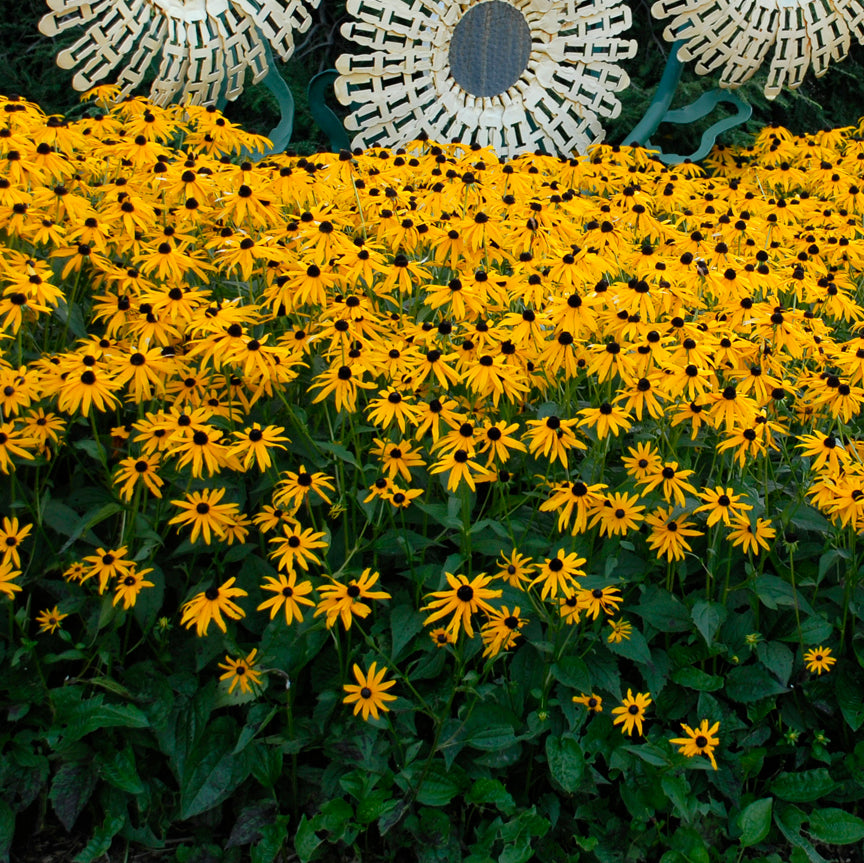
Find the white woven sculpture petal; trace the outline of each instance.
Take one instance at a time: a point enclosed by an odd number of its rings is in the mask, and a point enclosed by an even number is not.
[[[775,99],[784,86],[793,89],[799,87],[811,65],[817,77],[826,73],[831,63],[839,62],[847,56],[853,35],[864,44],[864,7],[859,0],[655,0],[651,13],[658,19],[673,18],[662,34],[668,41],[684,41],[677,55],[682,61],[695,60],[697,74],[710,74],[721,69],[720,86],[734,89],[749,80],[766,60],[772,49],[765,92],[768,98]]]
[[[345,122],[356,146],[398,146],[424,133],[435,140],[487,143],[506,156],[539,149],[561,153],[582,152],[604,137],[600,117],[611,118],[620,113],[620,103],[614,94],[630,84],[627,76],[617,63],[636,54],[636,42],[620,36],[631,24],[630,9],[617,0],[395,0],[348,0],[347,10],[353,19],[342,27],[342,34],[367,52],[339,57],[336,65],[340,75],[334,86],[338,100],[354,109]]]
[[[76,91],[88,90],[120,69],[116,82],[125,96],[140,84],[155,59],[160,64],[149,96],[156,102],[163,105],[174,99],[212,105],[222,94],[230,101],[242,93],[246,70],[251,70],[255,83],[268,73],[265,39],[283,60],[289,59],[294,49],[294,33],[307,31],[312,22],[308,9],[318,6],[321,0],[45,0],[50,10],[40,21],[40,32],[51,37],[76,27],[85,27],[84,33],[73,45],[58,54],[57,61],[61,68],[77,70],[72,82]]]

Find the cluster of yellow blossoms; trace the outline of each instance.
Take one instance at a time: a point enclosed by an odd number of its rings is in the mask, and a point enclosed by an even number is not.
[[[70,434],[70,418],[90,418],[95,447],[120,502],[136,507],[157,498],[167,524],[190,529],[190,542],[244,543],[254,527],[268,538],[279,573],[260,584],[272,596],[258,608],[298,621],[314,587],[297,573],[325,565],[328,533],[302,524],[325,502],[335,520],[362,511],[370,524],[486,488],[505,511],[514,489],[556,517],[561,535],[632,538],[670,562],[683,560],[703,524],[754,555],[769,547],[778,530],[767,516],[767,483],[755,494],[743,477],[765,476],[806,456],[814,476],[800,491],[836,523],[864,529],[864,443],[856,434],[864,397],[864,308],[859,301],[860,268],[864,265],[864,140],[854,128],[800,137],[767,128],[747,152],[718,148],[704,166],[665,167],[641,149],[602,146],[584,160],[531,154],[502,164],[491,150],[418,141],[405,150],[246,159],[261,143],[207,108],[157,108],[141,98],[110,105],[98,96],[80,120],[45,117],[34,104],[0,98],[0,329],[6,338],[0,377],[0,472],[54,458]],[[450,588],[431,595],[429,624],[455,613],[432,637],[446,645],[482,610],[487,654],[508,648],[523,624],[520,607],[472,606],[491,580],[540,593],[570,622],[618,608],[615,587],[582,588],[584,559],[563,550],[535,563],[502,538],[500,569],[494,576],[448,576]],[[99,575],[100,593],[112,582],[126,608],[149,583],[120,546],[68,567],[69,579]],[[369,571],[316,588],[328,627],[367,614],[379,573]],[[201,634],[245,613],[233,600],[247,594],[230,581],[197,593],[184,606],[182,620]],[[224,476],[257,473],[257,510],[247,516]],[[0,590],[13,593],[13,576],[0,574]],[[707,452],[712,469],[695,469]],[[101,414],[111,435],[97,433]],[[609,639],[626,637],[622,622]]]

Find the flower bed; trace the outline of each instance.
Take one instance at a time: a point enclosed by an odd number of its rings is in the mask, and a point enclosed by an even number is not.
[[[564,860],[820,860],[824,847],[861,841],[861,607],[857,534],[864,524],[864,446],[858,436],[864,392],[861,286],[864,143],[852,128],[799,137],[766,128],[747,152],[718,148],[704,166],[665,167],[638,148],[597,147],[585,161],[530,155],[501,164],[491,150],[418,141],[403,154],[384,150],[243,161],[261,142],[205,108],[161,109],[139,99],[112,104],[97,90],[85,118],[68,123],[22,101],[2,100],[0,205],[2,298],[0,594],[5,595],[3,702],[9,714],[1,754],[0,857],[46,800],[67,830],[78,822],[93,837],[76,860],[95,860],[115,843],[160,848],[177,833],[216,836],[223,859],[275,860],[284,851],[301,859]],[[216,853],[187,840],[176,859]]]

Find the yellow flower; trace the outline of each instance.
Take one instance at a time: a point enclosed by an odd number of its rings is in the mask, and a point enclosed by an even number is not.
[[[719,745],[719,739],[714,736],[718,731],[720,722],[715,722],[710,728],[708,719],[703,719],[700,724],[695,730],[682,722],[681,726],[687,737],[671,739],[671,743],[679,746],[679,752],[689,758],[702,754],[708,757],[714,770],[718,770],[713,750]]]
[[[734,546],[743,548],[745,552],[752,551],[753,554],[758,555],[761,549],[770,550],[770,541],[776,537],[776,530],[770,526],[771,522],[767,519],[757,518],[755,529],[751,524],[750,520],[745,516],[737,516],[734,521],[734,530],[729,533],[728,538]]]
[[[343,703],[354,704],[354,716],[362,712],[362,719],[367,720],[370,714],[376,721],[379,717],[379,710],[386,713],[389,709],[385,702],[396,700],[396,696],[390,694],[386,691],[395,685],[395,681],[382,682],[388,669],[383,666],[379,672],[376,668],[376,662],[371,662],[368,673],[364,675],[359,665],[354,664],[352,669],[358,684],[347,684],[342,687],[346,693]]]
[[[819,647],[806,651],[804,655],[805,664],[808,670],[821,676],[822,672],[830,672],[831,666],[838,661],[831,654],[831,648],[825,648],[820,645]]]
[[[233,587],[236,578],[232,577],[220,586],[212,586],[194,596],[184,604],[180,623],[190,629],[194,625],[198,636],[206,635],[211,621],[215,621],[220,630],[224,633],[228,630],[222,615],[236,620],[246,616],[241,608],[233,602],[233,598],[247,595],[246,591]]]
[[[494,579],[481,572],[470,581],[462,574],[456,576],[446,571],[445,576],[451,589],[431,593],[426,596],[434,598],[427,606],[420,608],[421,612],[433,611],[425,621],[425,626],[453,613],[453,617],[446,628],[455,641],[461,629],[464,629],[469,638],[473,638],[474,632],[470,616],[480,610],[493,615],[496,611],[486,600],[502,596],[502,591],[487,588]]]
[[[580,696],[572,696],[572,702],[581,704],[587,708],[590,713],[597,713],[602,712],[602,698],[594,693],[592,692],[590,695],[580,694]]]
[[[619,643],[630,638],[632,633],[632,624],[624,620],[619,621],[609,620],[610,632],[607,637],[608,643]]]
[[[377,582],[380,574],[366,567],[358,579],[352,579],[346,584],[336,582],[320,587],[318,591],[323,598],[318,604],[314,616],[326,614],[326,625],[328,629],[333,627],[340,617],[346,630],[350,629],[354,616],[364,619],[371,613],[371,607],[360,600],[367,599],[390,599],[390,593],[371,590]]]
[[[43,633],[53,633],[62,627],[61,621],[67,617],[69,614],[59,612],[59,607],[55,605],[54,609],[45,609],[37,615],[36,621],[39,625],[39,631]]]
[[[261,683],[261,672],[255,670],[254,665],[257,649],[253,649],[246,657],[235,660],[227,655],[225,663],[219,663],[219,668],[224,669],[225,673],[220,676],[220,680],[230,680],[229,693],[231,695],[239,682],[241,693],[248,694],[255,688],[259,687]]]
[[[638,693],[634,696],[628,687],[627,695],[620,706],[611,710],[615,718],[613,724],[622,724],[622,733],[632,735],[634,728],[640,736],[642,732],[642,724],[647,707],[653,702],[649,693]]]

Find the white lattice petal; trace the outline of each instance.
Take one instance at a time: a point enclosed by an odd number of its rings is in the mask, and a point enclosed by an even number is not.
[[[294,51],[294,32],[306,32],[312,22],[308,7],[315,8],[321,0],[186,0],[47,0],[50,11],[40,21],[40,31],[51,37],[76,27],[87,27],[81,38],[58,55],[58,65],[66,69],[78,69],[72,81],[76,90],[87,90],[120,67],[117,82],[124,96],[140,84],[152,62],[159,57],[159,67],[150,95],[160,105],[178,97],[198,103],[213,103],[221,94],[230,100],[241,94],[246,71],[250,69],[254,81],[259,81],[268,73],[265,39],[285,61]]]
[[[353,20],[343,25],[342,34],[368,52],[340,57],[336,64],[340,75],[335,86],[338,101],[356,108],[346,121],[356,147],[374,143],[398,146],[423,132],[433,139],[470,141],[495,147],[503,156],[539,149],[567,154],[584,150],[603,135],[598,116],[613,117],[620,112],[620,102],[611,94],[627,86],[629,79],[616,63],[635,54],[636,42],[618,37],[631,25],[630,9],[617,0],[490,0],[518,12],[486,11],[483,26],[460,43],[453,36],[466,18],[483,6],[471,0],[348,0],[347,9]],[[511,68],[495,70],[491,77],[471,66],[471,53],[460,59],[461,70],[457,70],[452,47],[458,42],[461,50],[484,49],[487,63],[495,64],[494,35],[489,37],[490,15],[522,23],[504,34],[519,61],[506,54],[499,58]]]
[[[697,74],[709,74],[721,70],[720,86],[737,87],[750,79],[771,54],[765,91],[768,98],[775,98],[784,87],[798,88],[811,66],[817,76],[825,74],[831,64],[847,57],[852,35],[864,44],[864,7],[859,0],[717,0],[655,0],[651,13],[658,19],[672,18],[662,34],[669,41],[684,40],[677,56],[683,60],[695,60]]]

